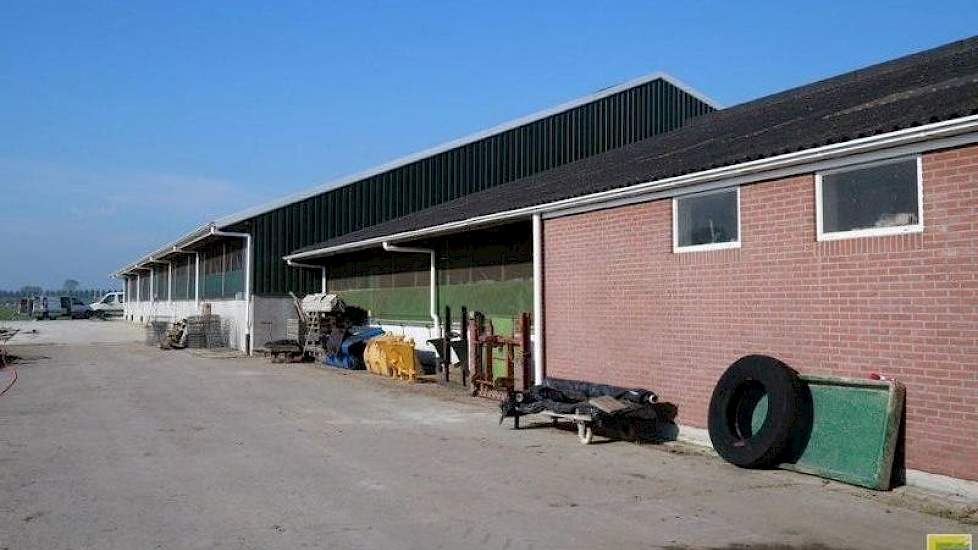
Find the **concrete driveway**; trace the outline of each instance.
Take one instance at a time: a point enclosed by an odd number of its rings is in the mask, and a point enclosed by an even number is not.
[[[27,343],[10,349],[21,357],[18,381],[0,402],[0,548],[182,549],[405,548],[581,549],[616,548],[763,549],[922,549],[927,532],[975,532],[975,527],[938,515],[947,512],[907,490],[881,495],[793,473],[744,471],[682,445],[640,445],[618,442],[581,446],[572,432],[546,428],[515,431],[498,425],[494,406],[433,385],[409,386],[365,374],[303,366],[272,365],[260,359],[206,359],[181,351],[162,351],[134,343],[39,345]]]

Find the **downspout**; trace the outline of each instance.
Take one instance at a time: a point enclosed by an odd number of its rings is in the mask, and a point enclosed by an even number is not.
[[[415,253],[424,253],[430,255],[430,268],[429,295],[430,309],[429,313],[434,327],[434,337],[440,337],[441,331],[440,319],[438,315],[437,298],[436,257],[436,253],[434,249],[410,247],[403,247],[390,244],[387,240],[382,243],[383,250],[390,252]]]
[[[252,326],[253,322],[252,317],[251,290],[252,258],[252,237],[250,233],[238,232],[228,232],[217,230],[215,226],[211,226],[209,235],[236,238],[243,238],[245,241],[245,266],[244,295],[246,306],[246,317],[245,350],[249,355],[253,355],[253,351],[251,343],[252,335]]]
[[[295,262],[290,259],[286,259],[287,266],[299,268],[319,269],[321,272],[321,293],[327,293],[327,267],[324,265],[307,264],[303,263]]]
[[[533,345],[534,379],[536,384],[542,384],[545,375],[543,349],[543,290],[542,223],[542,217],[540,213],[535,213],[532,218],[533,262]]]

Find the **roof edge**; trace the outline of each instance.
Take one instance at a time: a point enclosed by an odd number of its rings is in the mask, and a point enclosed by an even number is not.
[[[110,274],[110,277],[118,278],[125,274],[141,267],[141,264],[147,263],[153,260],[154,256],[163,255],[188,244],[200,237],[210,234],[211,229],[216,227],[213,222],[209,222],[198,227],[175,240],[168,243],[141,257],[137,260],[130,263]]]
[[[628,80],[596,91],[588,95],[579,97],[546,109],[541,110],[408,155],[396,158],[383,164],[332,180],[314,187],[267,202],[217,219],[214,223],[220,227],[227,227],[279,208],[359,181],[456,148],[461,147],[492,136],[578,107],[656,80],[662,80],[716,109],[722,108],[719,103],[680,80],[662,71],[657,71]]]
[[[978,142],[978,114],[953,119],[876,135],[683,175],[640,183],[633,185],[567,199],[464,219],[435,226],[385,235],[352,242],[293,253],[282,257],[285,260],[297,260],[327,256],[362,249],[385,242],[419,238],[477,226],[529,217],[538,214],[554,217],[637,202],[657,198],[648,196],[687,187],[717,183],[734,185],[818,169],[817,163],[842,159],[850,163],[853,156],[864,155],[927,143],[933,146],[922,148],[927,151]],[[958,140],[952,143],[934,143],[948,140]]]

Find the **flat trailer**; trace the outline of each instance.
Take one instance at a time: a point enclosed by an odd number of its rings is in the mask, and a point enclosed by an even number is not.
[[[654,392],[642,389],[631,389],[571,380],[547,379],[543,384],[534,386],[525,391],[511,391],[500,404],[500,423],[507,417],[513,418],[513,429],[520,429],[520,417],[537,414],[549,418],[555,426],[561,421],[573,423],[576,427],[579,441],[583,444],[591,444],[595,428],[603,428],[616,433],[626,440],[636,440],[637,424],[657,421],[656,409],[657,397]]]

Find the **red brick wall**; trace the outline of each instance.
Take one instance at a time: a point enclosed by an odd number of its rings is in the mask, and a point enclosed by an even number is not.
[[[801,372],[865,378],[871,370],[901,380],[907,387],[907,467],[969,479],[978,479],[978,146],[924,155],[924,233],[816,243],[813,175],[747,185],[742,188],[742,245],[740,249],[673,254],[670,199],[559,218],[545,221],[545,348],[547,375],[653,388],[665,400],[679,405],[679,423],[704,427],[711,390],[724,369],[743,354],[760,353],[776,356]]]

